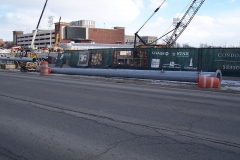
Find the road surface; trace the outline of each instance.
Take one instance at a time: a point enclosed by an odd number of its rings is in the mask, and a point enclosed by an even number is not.
[[[114,81],[106,79],[91,78],[74,76],[63,76],[57,75],[41,76],[37,73],[31,73],[0,71],[0,159],[34,160],[76,160],[181,160],[201,160],[205,159],[222,160],[236,160],[240,158],[240,92],[233,93],[214,89],[198,89],[194,84],[187,87],[177,86],[165,86],[135,81]]]

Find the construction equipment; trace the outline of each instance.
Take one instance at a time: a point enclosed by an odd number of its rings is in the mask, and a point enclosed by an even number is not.
[[[15,47],[11,47],[11,53],[19,53],[23,51],[23,50],[22,46],[13,46]]]
[[[61,16],[59,19],[59,22],[57,26],[56,27],[55,37],[55,41],[53,51],[56,52],[62,52],[63,50],[63,48],[59,47],[58,43],[59,43],[60,28],[60,26]]]
[[[17,61],[10,59],[13,58],[17,57],[16,55],[20,56],[23,51],[23,48],[20,46],[13,46],[15,47],[11,47],[10,52],[10,53],[1,54],[0,61],[0,68],[3,69],[10,69],[17,68],[19,64],[18,63]]]
[[[38,49],[37,48],[34,44],[36,36],[40,22],[43,14],[48,0],[46,0],[46,1],[41,14],[36,28],[33,35],[32,41],[31,42],[31,46],[30,44],[29,49],[32,51],[30,52],[34,52]]]
[[[57,53],[55,52],[61,53],[63,52],[63,48],[59,47],[58,43],[59,43],[60,26],[61,16],[59,19],[58,25],[56,25],[55,34],[55,41],[54,46],[53,48],[49,48],[49,50],[47,58],[48,63],[50,64],[52,63],[54,58],[49,54]]]
[[[135,34],[134,44],[134,48],[136,48],[136,44],[137,38],[138,36],[139,40],[145,45],[141,45],[142,47],[141,48],[147,45],[145,41],[138,35],[138,33],[150,19],[160,8],[166,0],[164,0],[161,4],[154,12],[148,19],[140,28]],[[138,49],[140,47],[139,45]]]
[[[16,55],[16,57],[26,57],[38,59],[37,47],[34,44],[36,36],[40,22],[46,6],[48,0],[46,0],[46,2],[45,3],[41,14],[36,28],[34,32],[33,37],[31,43],[31,45],[26,49],[22,52],[21,53],[20,55]],[[37,66],[38,68],[38,63],[36,62],[18,62],[19,66],[20,66],[22,71],[32,71],[36,70]]]
[[[183,32],[187,27],[197,12],[204,2],[206,0],[193,0],[193,1],[190,6],[186,12],[177,24],[175,28],[171,31],[173,31],[170,37],[165,40],[167,47],[169,47],[169,48],[173,46],[174,45],[176,41]]]
[[[59,47],[58,43],[59,43],[60,25],[61,18],[60,16],[58,24],[56,25],[55,34],[55,42],[53,47],[49,48],[49,54],[52,52],[63,52],[63,48]]]
[[[187,27],[197,12],[204,2],[206,0],[193,0],[193,1],[190,6],[187,10],[186,12],[177,24],[174,29],[173,29],[162,36],[153,42],[149,44],[147,44],[139,38],[144,45],[139,45],[138,49],[139,48],[145,48],[149,47],[160,48],[169,48],[173,46],[176,42],[176,41],[183,32]],[[167,38],[164,40],[166,44],[162,45],[154,45],[158,40],[164,37],[170,33],[172,32],[171,36]],[[134,43],[134,49],[135,47],[135,41]],[[135,40],[136,42],[136,37]]]

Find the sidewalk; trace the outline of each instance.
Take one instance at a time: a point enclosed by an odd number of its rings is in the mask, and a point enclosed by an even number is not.
[[[240,86],[240,77],[232,77],[224,76],[223,75],[221,84],[223,85],[236,86]]]
[[[225,76],[222,77],[222,80],[229,80],[236,81],[240,81],[240,74],[239,77],[235,77]]]

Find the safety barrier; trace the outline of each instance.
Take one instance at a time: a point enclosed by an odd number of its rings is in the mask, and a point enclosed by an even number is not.
[[[49,70],[48,63],[47,61],[43,61],[41,62],[40,75],[48,75],[49,74]]]
[[[211,77],[203,76],[199,76],[198,82],[198,86],[202,88],[218,88],[220,84],[219,78]]]
[[[50,67],[48,67],[48,73],[50,74],[52,71]]]

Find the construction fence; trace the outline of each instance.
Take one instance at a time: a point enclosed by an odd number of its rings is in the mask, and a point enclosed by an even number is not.
[[[214,72],[218,69],[222,70],[223,75],[230,76],[236,76],[240,77],[240,48],[160,48],[162,49],[154,48],[108,48],[104,49],[77,50],[67,50],[63,53],[59,53],[57,58],[56,67],[62,67],[64,64],[70,67],[77,68],[95,68],[128,69],[153,70],[160,70],[183,71],[195,71]]]

